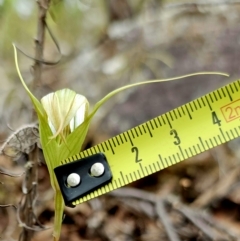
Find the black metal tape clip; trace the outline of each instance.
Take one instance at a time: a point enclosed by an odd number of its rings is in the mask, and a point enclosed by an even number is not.
[[[72,202],[85,195],[97,189],[111,181],[112,177],[112,174],[109,166],[105,156],[103,153],[99,153],[82,159],[77,160],[73,162],[56,167],[54,170],[60,188],[66,205],[68,206],[72,206]],[[100,163],[104,166],[104,171],[102,175],[96,177],[91,174],[91,168],[95,163]],[[73,187],[69,186],[67,181],[70,174],[75,173],[80,176],[80,183]]]

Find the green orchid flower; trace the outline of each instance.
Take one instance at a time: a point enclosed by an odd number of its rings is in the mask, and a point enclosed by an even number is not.
[[[97,102],[92,111],[89,114],[89,103],[85,97],[69,89],[62,89],[44,96],[40,101],[33,95],[25,83],[22,77],[18,66],[17,57],[17,52],[14,45],[14,52],[16,68],[22,84],[29,96],[37,113],[39,124],[39,130],[40,140],[45,159],[49,172],[52,187],[55,192],[55,211],[53,236],[55,241],[59,240],[61,229],[62,220],[64,208],[64,203],[59,186],[54,173],[54,168],[60,165],[61,161],[80,152],[88,130],[91,120],[99,108],[110,98],[114,95],[128,88],[145,84],[174,80],[197,75],[210,74],[214,74],[228,76],[227,74],[214,72],[195,73],[174,78],[159,80],[154,80],[128,85],[115,90],[111,92],[98,102]]]

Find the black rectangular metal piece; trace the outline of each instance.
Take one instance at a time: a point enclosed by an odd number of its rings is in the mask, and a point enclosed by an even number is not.
[[[111,181],[112,177],[111,171],[107,162],[105,155],[103,153],[99,153],[82,159],[77,160],[73,162],[56,167],[54,170],[60,188],[66,205],[70,206],[73,201],[97,189]],[[90,172],[91,166],[96,163],[102,163],[104,167],[104,172],[101,176],[97,177],[91,176]],[[80,184],[75,187],[68,187],[67,182],[67,178],[71,173],[75,173],[79,174],[81,179]]]

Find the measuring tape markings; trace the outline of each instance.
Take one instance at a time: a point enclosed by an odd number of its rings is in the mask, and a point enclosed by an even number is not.
[[[240,126],[237,119],[240,117],[240,81],[235,81],[208,94],[179,107],[120,134],[114,137],[65,160],[62,164],[68,163],[100,152],[104,153],[108,161],[113,177],[112,181],[106,185],[73,202],[73,206],[128,184],[193,156],[240,136]]]

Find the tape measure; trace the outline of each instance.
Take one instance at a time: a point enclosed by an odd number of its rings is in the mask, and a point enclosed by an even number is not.
[[[79,199],[72,202],[72,205],[76,205],[126,185],[137,180],[154,173],[221,144],[229,141],[240,136],[240,81],[238,80],[199,98],[159,116],[103,142],[63,161],[62,164],[70,163],[76,160],[92,156],[97,153],[103,153],[108,161],[112,174],[112,178],[110,182],[103,186]]]

